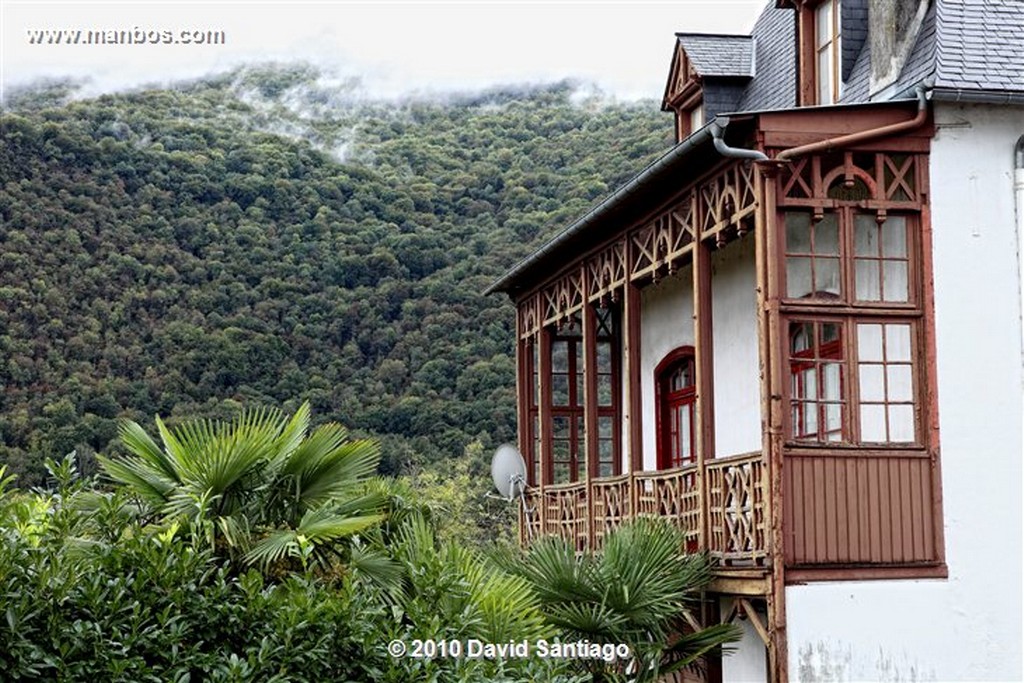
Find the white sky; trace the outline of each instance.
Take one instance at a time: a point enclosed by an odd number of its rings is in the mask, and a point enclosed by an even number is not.
[[[40,77],[89,78],[91,92],[103,92],[120,87],[200,76],[248,61],[303,59],[324,65],[340,75],[361,75],[370,94],[390,94],[418,90],[466,90],[499,83],[550,81],[572,76],[597,83],[602,89],[621,98],[662,97],[676,30],[747,34],[767,0],[677,0],[673,2],[358,2],[336,1],[291,3],[279,2],[52,2],[0,0],[0,86],[20,85]],[[32,45],[27,38],[31,29],[153,30],[214,29],[226,32],[227,45]]]

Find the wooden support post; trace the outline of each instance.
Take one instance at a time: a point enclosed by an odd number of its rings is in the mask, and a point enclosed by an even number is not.
[[[592,305],[584,300],[581,319],[582,325],[584,380],[583,384],[584,396],[584,451],[583,455],[586,459],[585,476],[587,517],[586,521],[587,533],[587,544],[590,549],[594,549],[594,508],[592,480],[598,476],[599,445],[598,420],[597,333],[596,314]],[[585,268],[582,274],[583,292],[589,291],[587,274]]]
[[[531,419],[530,402],[532,395],[531,383],[533,379],[532,364],[532,351],[528,339],[524,337],[522,326],[523,312],[524,308],[529,305],[529,301],[520,301],[517,306],[515,359],[516,359],[517,437],[519,449],[526,461],[527,473],[527,480],[530,485],[535,485],[537,481],[537,474],[534,470],[534,461],[533,444],[530,437],[530,424]]]
[[[780,270],[783,266],[776,208],[776,178],[770,167],[762,167],[757,180],[757,191],[762,199],[755,227],[759,275],[759,314],[762,319],[762,372],[767,373],[762,382],[762,410],[766,424],[762,445],[768,468],[769,548],[771,567],[771,590],[768,599],[769,667],[773,683],[783,683],[788,680],[788,662],[785,609],[785,550],[783,520],[783,420],[782,372],[786,351],[779,307],[781,294],[779,278]]]
[[[694,361],[696,373],[695,439],[697,468],[696,475],[699,499],[699,514],[700,548],[709,549],[709,498],[706,462],[715,456],[714,433],[713,357],[712,316],[710,250],[704,240],[696,240],[693,245],[692,274],[694,331]]]
[[[540,437],[540,446],[539,462],[540,466],[539,483],[539,496],[541,528],[541,535],[547,534],[547,508],[545,496],[545,487],[553,482],[553,466],[552,462],[553,448],[551,398],[552,396],[552,384],[551,331],[543,326],[539,334],[539,385],[538,408]]]
[[[629,516],[635,518],[638,513],[638,498],[637,483],[633,473],[643,470],[642,411],[642,384],[640,371],[641,357],[641,300],[640,289],[631,279],[630,275],[633,253],[632,241],[628,236],[623,245],[626,270],[623,297],[623,318],[624,372],[626,388],[625,413],[625,421],[628,437],[627,470],[630,474],[629,483]]]

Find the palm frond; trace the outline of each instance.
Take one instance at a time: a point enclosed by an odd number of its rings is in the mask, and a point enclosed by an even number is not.
[[[365,578],[385,591],[388,596],[396,596],[401,589],[404,573],[403,566],[378,550],[367,548],[356,543],[351,549],[348,560],[348,565],[356,574]]]
[[[274,563],[286,557],[297,556],[299,549],[297,531],[290,529],[284,529],[273,532],[254,545],[244,556],[244,561],[250,565],[261,565],[265,567]]]
[[[728,643],[738,641],[742,636],[742,630],[737,624],[714,624],[698,631],[681,635],[664,652],[663,663],[660,669],[661,673],[666,674],[692,667],[697,662],[706,655],[715,651],[719,651],[723,654],[729,654],[734,648],[729,647]]]
[[[139,458],[124,458],[115,460],[102,455],[97,455],[97,460],[104,472],[110,479],[128,486],[147,503],[155,508],[161,507],[175,487],[175,482],[167,477],[160,471]]]
[[[153,440],[138,423],[130,420],[124,420],[119,423],[118,431],[120,440],[130,452],[161,473],[168,481],[180,481],[180,474],[174,462]]]
[[[325,508],[308,512],[302,519],[295,531],[306,537],[316,544],[320,544],[354,534],[380,522],[385,517],[380,514],[369,514],[349,516],[336,514],[333,510]]]

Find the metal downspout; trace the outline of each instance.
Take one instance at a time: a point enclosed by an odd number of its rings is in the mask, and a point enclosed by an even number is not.
[[[724,132],[730,121],[728,117],[722,116],[717,116],[710,125],[714,147],[722,156],[732,158],[747,159],[755,161],[768,161],[769,159],[765,154],[757,150],[738,148],[728,146],[724,140]]]
[[[840,148],[914,129],[922,125],[927,117],[927,86],[922,85],[915,88],[918,98],[918,111],[914,118],[889,125],[845,135],[791,148],[784,150],[773,159],[778,162],[788,161],[803,155]]]

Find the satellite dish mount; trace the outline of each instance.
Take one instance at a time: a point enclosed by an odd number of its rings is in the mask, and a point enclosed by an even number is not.
[[[518,449],[510,444],[504,444],[498,447],[492,459],[491,467],[492,479],[500,497],[510,503],[518,498],[525,521],[528,541],[532,541],[532,517],[533,509],[528,507],[525,495],[526,485],[526,467],[524,459]]]

